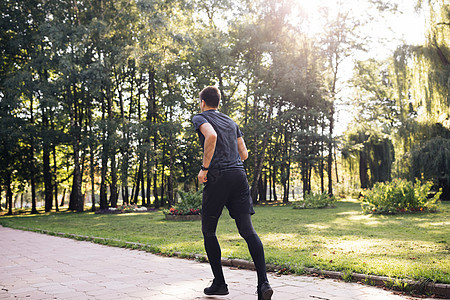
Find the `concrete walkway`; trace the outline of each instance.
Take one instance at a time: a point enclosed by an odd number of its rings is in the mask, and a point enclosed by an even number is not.
[[[170,299],[256,299],[256,275],[254,271],[240,270],[225,267],[224,270],[230,292],[229,296],[209,297],[203,294],[203,288],[209,285],[211,277],[209,264],[184,259],[163,257],[140,251],[111,247],[41,234],[0,227],[0,299],[153,299],[157,300]],[[307,276],[277,276],[271,273],[269,279],[274,290],[273,299],[345,300],[382,299],[412,299],[414,298],[396,295],[391,292],[369,286]]]

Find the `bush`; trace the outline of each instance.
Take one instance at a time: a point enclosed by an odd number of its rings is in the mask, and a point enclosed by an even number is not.
[[[305,196],[303,200],[295,201],[292,208],[297,209],[318,208],[332,207],[335,202],[336,202],[336,198],[333,196],[330,197],[327,193],[306,193]]]
[[[202,205],[202,191],[200,191],[193,193],[178,191],[180,197],[180,201],[170,209],[164,212],[165,214],[178,215],[195,215],[200,214]]]
[[[418,179],[413,185],[413,183],[404,179],[394,179],[393,181],[384,183],[380,182],[376,183],[372,189],[366,190],[362,193],[362,208],[364,213],[374,213],[389,214],[406,212],[435,211],[438,209],[439,197],[441,193],[441,190],[433,196],[429,198],[430,190],[433,184],[432,182],[427,182],[423,184]]]

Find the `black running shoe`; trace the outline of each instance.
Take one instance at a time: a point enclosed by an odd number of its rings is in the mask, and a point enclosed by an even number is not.
[[[264,282],[258,289],[257,291],[258,293],[258,300],[270,300],[273,294],[273,290],[269,284],[268,282]]]
[[[227,286],[227,284],[217,284],[213,281],[212,285],[211,286],[204,289],[204,294],[209,295],[228,295],[229,293]]]

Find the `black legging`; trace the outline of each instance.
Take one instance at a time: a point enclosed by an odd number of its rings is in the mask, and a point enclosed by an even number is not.
[[[236,216],[235,221],[240,234],[246,241],[257,272],[258,282],[258,287],[260,287],[263,283],[267,281],[266,267],[263,246],[261,241],[253,227],[250,214],[244,214]],[[221,249],[216,236],[216,231],[218,220],[218,218],[214,217],[203,216],[202,225],[202,233],[203,231],[205,249],[210,263],[215,280],[215,283],[220,284],[224,284],[225,282],[221,262]]]

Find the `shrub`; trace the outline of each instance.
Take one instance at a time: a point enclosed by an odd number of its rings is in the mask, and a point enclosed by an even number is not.
[[[433,184],[432,182],[427,182],[423,184],[418,179],[413,185],[413,183],[404,179],[394,179],[393,181],[384,183],[380,182],[376,183],[372,189],[366,190],[362,193],[362,208],[365,213],[376,213],[389,214],[407,212],[430,211],[435,211],[438,209],[439,197],[441,193],[441,190],[433,196],[429,198],[430,190]]]
[[[202,191],[200,191],[193,193],[178,191],[180,197],[180,201],[170,209],[164,212],[165,214],[180,215],[193,215],[200,214],[202,205]]]
[[[292,208],[297,209],[318,208],[332,207],[335,202],[336,202],[336,198],[333,196],[330,197],[327,193],[306,193],[305,196],[303,200],[295,201]]]

